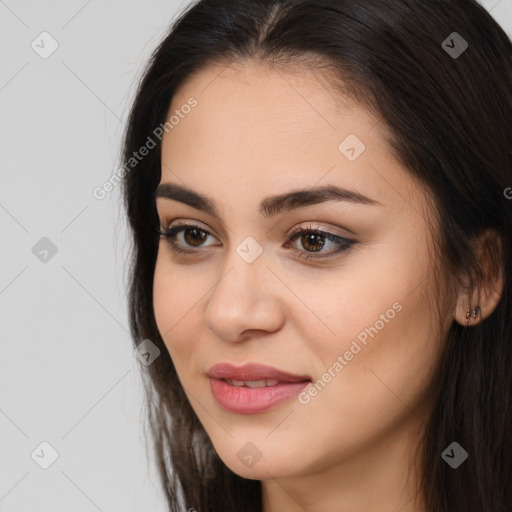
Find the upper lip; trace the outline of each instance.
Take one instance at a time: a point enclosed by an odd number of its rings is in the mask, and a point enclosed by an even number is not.
[[[307,376],[303,376],[291,374],[267,365],[256,363],[247,363],[242,366],[236,366],[229,363],[217,363],[208,370],[207,374],[209,378],[226,379],[249,381],[254,381],[258,380],[271,379],[283,382],[300,382],[312,379]]]

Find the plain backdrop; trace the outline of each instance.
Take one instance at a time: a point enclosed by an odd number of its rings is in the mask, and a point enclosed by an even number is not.
[[[118,167],[120,142],[136,82],[146,61],[179,11],[190,2],[173,0],[76,0],[58,1],[0,0],[0,471],[0,512],[165,511],[165,503],[144,438],[144,416],[141,372],[144,368],[134,354],[128,328],[125,276],[128,241],[118,186],[101,201],[93,196],[94,188],[102,185]],[[510,35],[512,31],[512,0],[482,0],[483,4]]]

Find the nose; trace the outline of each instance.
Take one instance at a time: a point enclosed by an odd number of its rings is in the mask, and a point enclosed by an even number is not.
[[[279,290],[283,288],[283,284],[267,266],[267,261],[262,255],[251,263],[247,263],[234,251],[217,283],[210,294],[205,312],[205,325],[221,339],[233,342],[245,340],[250,335],[274,332],[280,329],[283,324],[285,318]]]

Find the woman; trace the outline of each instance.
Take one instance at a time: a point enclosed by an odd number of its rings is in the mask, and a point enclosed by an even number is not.
[[[511,367],[512,363],[511,283],[512,185],[512,46],[506,35],[485,10],[472,0],[251,0],[202,0],[187,8],[151,57],[135,98],[124,142],[124,197],[134,242],[131,264],[130,315],[134,344],[149,339],[161,353],[147,368],[149,417],[162,480],[170,510],[223,511],[407,512],[512,511]]]

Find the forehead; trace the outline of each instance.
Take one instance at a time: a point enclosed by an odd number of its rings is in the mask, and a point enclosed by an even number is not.
[[[191,187],[222,199],[226,185],[237,184],[240,203],[275,192],[314,185],[324,181],[359,190],[386,203],[401,202],[416,186],[409,174],[392,156],[388,141],[390,133],[384,124],[370,112],[347,96],[342,96],[335,88],[329,89],[314,71],[306,69],[294,72],[271,70],[258,63],[249,62],[238,66],[214,65],[203,69],[184,82],[174,95],[167,117],[179,113],[180,121],[164,136],[162,150],[162,182],[182,180]],[[198,103],[193,109],[182,109],[192,97]],[[418,201],[425,192],[419,190]]]
[[[307,134],[313,137],[313,142],[328,133],[336,138],[345,121],[351,123],[355,130],[355,124],[361,124],[360,130],[375,126],[379,119],[357,103],[349,96],[338,91],[334,80],[324,73],[305,67],[288,70],[270,69],[267,65],[249,60],[243,63],[229,64],[213,64],[197,72],[186,80],[176,92],[169,109],[168,117],[188,101],[191,95],[197,98],[200,108],[195,110],[202,126],[233,133],[239,128],[245,128],[245,132],[250,132],[252,126],[262,138],[274,139],[282,131],[298,136]],[[379,133],[377,130],[373,142],[377,142]],[[263,124],[267,130],[260,130]]]

